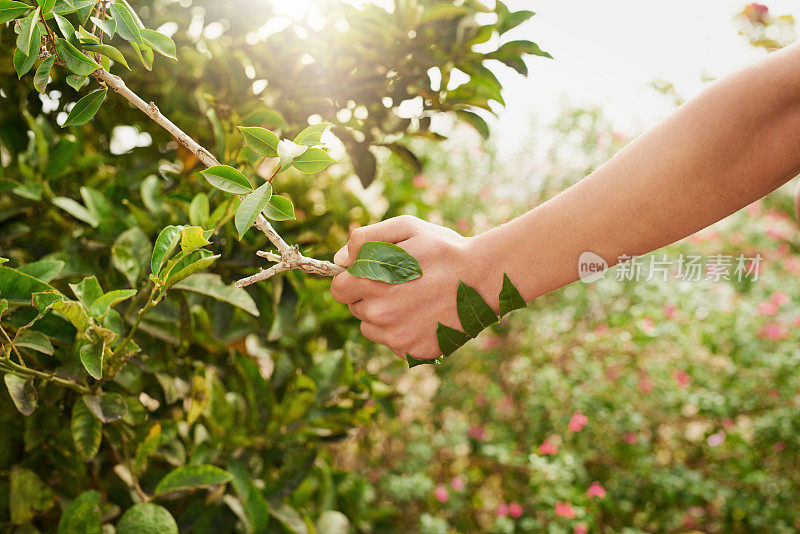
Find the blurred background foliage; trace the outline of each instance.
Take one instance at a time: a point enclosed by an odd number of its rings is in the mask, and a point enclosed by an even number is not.
[[[792,532],[800,530],[796,505],[798,452],[800,242],[787,187],[731,218],[661,252],[764,256],[757,282],[639,283],[608,279],[593,285],[575,284],[540,299],[435,368],[425,365],[410,372],[392,354],[361,339],[358,324],[328,293],[329,282],[293,272],[247,290],[260,316],[195,292],[175,291],[146,317],[137,340],[142,349],[107,388],[124,395],[130,411],[123,420],[103,425],[102,444],[93,460],[82,462],[73,445],[69,420],[79,394],[38,379],[39,407],[24,418],[5,394],[0,399],[0,524],[12,532],[54,532],[64,510],[85,490],[100,490],[105,532],[121,526],[118,517],[178,465],[215,464],[233,475],[231,483],[157,498],[176,519],[181,532],[627,532]],[[536,181],[531,179],[527,152],[505,162],[497,159],[484,118],[503,100],[491,68],[499,61],[525,74],[520,52],[543,54],[535,45],[480,48],[519,19],[498,5],[491,23],[476,21],[484,3],[396,0],[394,13],[330,2],[315,16],[299,22],[276,17],[273,3],[253,0],[155,2],[134,3],[146,26],[174,34],[181,62],[157,61],[152,72],[122,73],[130,86],[224,161],[246,160],[235,126],[247,123],[295,134],[311,119],[335,123],[329,143],[343,162],[321,175],[282,174],[277,190],[293,199],[299,219],[279,225],[281,233],[313,256],[328,257],[345,242],[349,226],[409,212],[469,234],[488,229],[553,196],[601,164],[629,141],[598,109],[567,109],[547,133],[553,143]],[[255,269],[254,252],[268,243],[253,231],[239,243],[230,222],[235,207],[218,193],[208,193],[209,211],[191,209],[205,187],[198,162],[139,112],[112,95],[91,124],[60,131],[64,110],[77,94],[58,78],[41,97],[26,78],[18,82],[9,57],[14,33],[3,30],[0,130],[0,253],[15,267],[46,261],[65,265],[50,283],[68,293],[67,284],[95,274],[104,290],[140,285],[148,270],[118,269],[124,248],[146,266],[154,237],[166,224],[198,224],[215,230],[213,250],[223,256],[212,271],[227,283]],[[734,22],[753,45],[780,48],[787,21],[752,4]],[[68,332],[52,336],[53,355],[24,351],[29,364],[89,383]],[[51,203],[57,195],[84,202],[97,218],[96,226],[83,223]],[[3,327],[13,332],[34,310],[18,305],[1,317]]]

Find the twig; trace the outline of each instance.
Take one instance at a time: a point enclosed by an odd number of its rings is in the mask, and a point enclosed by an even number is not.
[[[275,274],[292,269],[299,269],[307,273],[325,276],[334,276],[344,271],[342,267],[329,262],[303,256],[296,245],[292,247],[281,237],[264,216],[260,214],[253,225],[263,233],[277,249],[280,255],[280,263],[268,269],[262,270],[257,274],[240,280],[236,282],[236,287],[243,287],[266,279]],[[179,128],[160,112],[154,102],[147,103],[135,93],[129,89],[121,78],[101,68],[94,72],[93,76],[105,84],[142,111],[168,132],[180,143],[191,152],[208,168],[220,164],[212,154]],[[240,200],[245,195],[239,195]]]

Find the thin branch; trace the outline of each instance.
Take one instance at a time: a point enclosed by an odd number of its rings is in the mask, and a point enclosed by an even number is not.
[[[299,253],[297,246],[290,246],[275,230],[263,215],[259,215],[254,224],[270,241],[280,253],[282,269],[278,269],[274,266],[255,275],[238,281],[235,285],[242,287],[264,280],[277,273],[293,269],[300,269],[307,273],[325,276],[334,276],[344,271],[342,267],[326,261],[306,257]],[[152,102],[148,103],[127,87],[121,78],[103,69],[99,69],[92,75],[142,111],[155,122],[161,126],[205,165],[209,167],[221,164],[211,153],[178,127],[159,111],[158,107]],[[245,197],[239,194],[240,199]]]

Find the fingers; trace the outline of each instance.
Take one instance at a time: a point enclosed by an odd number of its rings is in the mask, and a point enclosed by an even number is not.
[[[331,285],[331,294],[336,301],[345,304],[351,304],[360,300],[371,294],[371,290],[376,282],[355,276],[347,272],[343,272],[333,278]]]
[[[406,215],[391,218],[375,224],[358,228],[352,231],[347,245],[338,251],[334,257],[334,263],[348,268],[353,262],[362,245],[368,241],[379,241],[393,243],[397,243],[411,238],[417,226],[418,218]]]
[[[389,346],[385,329],[384,328],[362,320],[361,327],[361,331],[364,337],[376,343]]]
[[[349,307],[351,314],[360,320],[384,327],[393,323],[393,318],[386,303],[376,299],[371,299],[367,298],[350,304]]]

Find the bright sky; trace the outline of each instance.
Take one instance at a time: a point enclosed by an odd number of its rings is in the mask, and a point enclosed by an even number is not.
[[[576,105],[602,105],[619,129],[626,133],[635,134],[654,124],[672,109],[669,100],[648,85],[654,80],[661,79],[674,83],[681,94],[687,98],[704,87],[703,75],[719,77],[764,56],[766,52],[751,47],[745,38],[738,35],[732,18],[748,3],[741,0],[672,0],[665,2],[649,0],[506,0],[511,10],[530,9],[538,14],[513,32],[512,38],[533,40],[555,57],[554,61],[535,57],[529,61],[530,75],[525,79],[509,70],[500,78],[507,88],[505,95],[507,106],[499,121],[498,140],[511,152],[520,147],[516,141],[532,124],[543,125],[552,121],[566,102]],[[773,14],[792,14],[800,20],[800,7],[796,0],[765,0]]]

